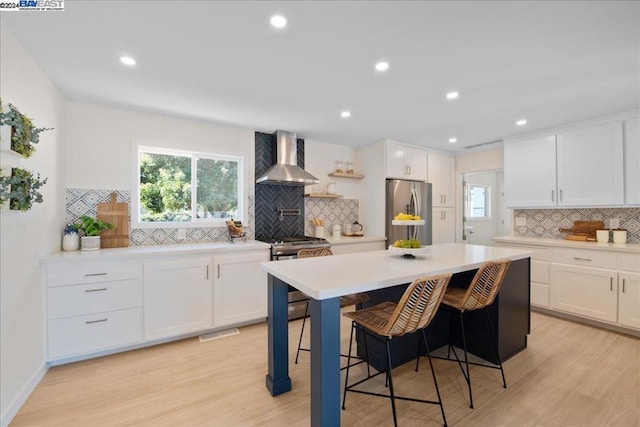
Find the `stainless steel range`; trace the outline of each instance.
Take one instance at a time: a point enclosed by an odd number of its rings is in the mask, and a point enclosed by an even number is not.
[[[291,237],[280,237],[268,240],[267,243],[271,243],[271,259],[273,261],[297,258],[297,252],[303,249],[330,248],[330,243],[325,239],[306,236],[295,236]],[[289,286],[288,301],[288,316],[289,320],[297,319],[304,317],[307,296],[293,287]]]
[[[271,259],[275,260],[293,258],[297,258],[298,251],[303,249],[330,248],[330,244],[326,239],[306,236],[294,236],[292,237],[278,237],[271,240],[267,243],[271,243]]]

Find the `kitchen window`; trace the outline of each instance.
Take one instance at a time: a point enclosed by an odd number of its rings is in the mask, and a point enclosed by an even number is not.
[[[465,184],[465,216],[467,220],[487,220],[491,218],[490,206],[491,202],[490,191],[491,187],[489,185]]]
[[[224,226],[226,221],[230,219],[242,220],[242,190],[243,162],[241,157],[167,149],[138,145],[136,151],[134,192],[132,199],[132,221],[138,227],[207,227]]]

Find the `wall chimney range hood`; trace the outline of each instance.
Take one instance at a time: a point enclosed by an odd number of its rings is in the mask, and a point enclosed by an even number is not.
[[[276,155],[276,163],[266,171],[263,175],[256,179],[256,183],[261,184],[284,185],[296,185],[300,186],[317,184],[321,181],[297,165],[297,138],[295,133],[277,130],[275,143],[273,148]]]

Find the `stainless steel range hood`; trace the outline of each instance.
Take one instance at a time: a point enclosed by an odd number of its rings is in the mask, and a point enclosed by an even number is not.
[[[255,183],[262,184],[293,185],[311,185],[320,183],[319,179],[297,166],[297,140],[296,133],[277,130],[275,144],[273,148],[276,154],[276,163],[257,179]]]

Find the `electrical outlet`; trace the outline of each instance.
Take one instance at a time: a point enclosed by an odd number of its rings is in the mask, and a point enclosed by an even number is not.
[[[527,224],[526,217],[516,217],[515,220],[515,225],[518,226],[526,226]]]
[[[612,229],[618,229],[620,226],[620,219],[618,218],[611,218],[609,221],[609,228]]]
[[[178,240],[182,240],[186,239],[186,230],[184,229],[178,229],[176,239]]]

